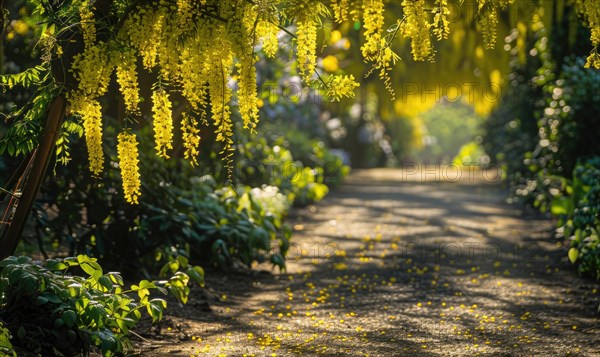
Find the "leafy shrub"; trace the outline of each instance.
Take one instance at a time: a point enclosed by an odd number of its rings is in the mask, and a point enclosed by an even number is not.
[[[284,259],[288,249],[291,230],[283,224],[283,217],[287,214],[288,202],[271,189],[271,193],[275,193],[274,200],[279,204],[267,204],[266,194],[254,196],[260,199],[254,200],[249,187],[240,187],[236,190],[230,187],[216,188],[216,182],[209,175],[191,180],[194,186],[189,190],[172,189],[169,211],[154,206],[155,215],[147,220],[143,224],[159,225],[158,229],[166,227],[181,229],[171,245],[184,243],[190,247],[192,257],[204,264],[226,268],[232,267],[240,263],[250,268],[254,262],[262,263],[268,260],[282,269],[286,266]],[[174,212],[180,216],[179,221],[173,221],[171,216]],[[200,187],[212,192],[198,194]],[[274,211],[277,209],[285,209],[285,211]]]
[[[349,174],[350,168],[344,164],[341,158],[335,154],[326,146],[325,142],[317,138],[311,138],[305,132],[298,130],[289,130],[280,134],[266,135],[270,145],[283,147],[289,150],[292,154],[295,160],[301,161],[305,167],[318,168],[322,169],[323,178],[322,182],[330,188],[339,186],[345,177]]]
[[[92,345],[101,350],[104,357],[119,354],[131,348],[128,337],[129,331],[142,319],[142,311],[147,311],[153,322],[159,321],[167,304],[165,300],[151,297],[151,290],[157,290],[165,294],[170,290],[183,302],[189,292],[187,285],[189,278],[187,274],[178,271],[168,281],[156,282],[143,280],[137,285],[132,285],[129,290],[125,290],[123,280],[118,273],[110,272],[105,274],[96,259],[80,255],[75,258],[67,258],[59,260],[48,260],[44,265],[33,263],[29,257],[10,257],[0,262],[0,318],[13,337],[13,344],[16,352],[60,356],[65,355],[70,356],[89,352]],[[68,269],[80,269],[87,276],[67,275]],[[2,336],[6,336],[6,331],[2,330]]]
[[[290,144],[284,136],[277,136],[271,143],[264,137],[259,137],[238,146],[239,157],[237,162],[239,182],[249,186],[258,187],[265,185],[271,185],[279,187],[281,191],[289,196],[296,206],[304,206],[322,200],[329,191],[328,185],[334,185],[339,184],[349,171],[348,167],[344,165],[339,157],[333,154],[318,140],[307,140],[303,150],[297,150],[300,157],[305,157],[304,161],[296,160],[291,150],[285,147]]]
[[[552,201],[551,212],[560,218],[559,223],[560,227],[558,231],[562,237],[572,240],[568,256],[572,263],[578,263],[578,271],[583,274],[590,274],[600,279],[600,157],[595,157],[575,167],[572,181],[568,184],[565,195],[556,196]]]
[[[140,142],[140,153],[149,153],[141,170],[145,180],[142,189],[143,194],[139,206],[125,203],[119,190],[121,185],[116,164],[114,149],[106,148],[112,159],[104,170],[108,173],[98,180],[86,174],[87,157],[85,153],[72,151],[70,165],[56,167],[57,175],[46,183],[33,215],[36,222],[36,240],[44,242],[41,246],[42,251],[52,248],[61,251],[67,245],[69,255],[86,254],[98,258],[107,269],[121,271],[125,274],[141,274],[147,278],[156,274],[163,265],[180,257],[204,266],[230,267],[240,263],[247,266],[270,259],[282,268],[290,234],[283,224],[283,217],[287,212],[287,205],[274,207],[285,211],[270,212],[270,216],[262,216],[263,208],[251,203],[240,207],[238,194],[230,188],[222,188],[210,175],[200,176],[207,167],[194,168],[182,159],[163,160],[153,155],[152,140]],[[241,187],[236,190],[241,194],[250,189]]]
[[[532,78],[536,77],[541,66],[541,57],[547,56],[547,50],[540,38],[544,38],[545,31],[528,32],[525,39],[527,48],[532,50],[525,55],[524,61],[519,50],[523,35],[515,28],[507,38],[506,44],[510,49],[511,58],[509,63],[511,72],[503,95],[498,106],[484,123],[485,132],[483,145],[492,162],[500,166],[509,173],[510,179],[516,182],[520,176],[531,174],[524,162],[524,154],[534,151],[538,138],[538,126],[535,112],[539,109],[539,102],[543,100],[543,92],[541,87],[533,84]]]
[[[600,109],[600,72],[584,68],[586,56],[576,44],[588,41],[578,25],[558,27],[555,23],[552,32],[543,28],[523,34],[516,30],[506,39],[511,55],[511,70],[509,86],[499,106],[486,124],[487,131],[485,149],[508,173],[509,182],[517,200],[535,207],[542,212],[549,212],[558,218],[558,235],[572,241],[568,255],[570,260],[578,263],[579,272],[594,275],[600,279],[599,217],[598,212],[600,182],[599,167],[600,147],[596,143],[600,130],[597,114]],[[520,51],[519,44],[524,39],[528,50]],[[565,11],[573,11],[568,6]],[[565,56],[574,52],[575,56]]]

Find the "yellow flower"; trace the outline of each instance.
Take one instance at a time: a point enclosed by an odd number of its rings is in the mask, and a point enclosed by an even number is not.
[[[102,116],[100,103],[96,100],[79,96],[70,96],[69,100],[72,112],[81,116],[83,122],[84,132],[88,153],[90,170],[94,175],[98,175],[103,171],[104,161],[104,155],[102,145]]]
[[[336,22],[340,23],[347,20],[348,18],[348,13],[350,8],[348,2],[348,0],[336,0],[331,2],[331,6],[333,10]]]
[[[141,184],[138,164],[139,162],[138,143],[135,134],[123,132],[118,135],[118,143],[117,148],[122,179],[123,188],[125,199],[132,204],[138,204],[138,197],[141,195],[140,190]]]
[[[29,31],[29,27],[26,22],[25,22],[21,20],[15,20],[13,24],[12,22],[12,27],[15,33],[21,36],[22,36],[26,35]]]
[[[380,46],[384,22],[384,18],[383,14],[384,8],[383,0],[368,0],[363,2],[364,20],[364,29],[365,43],[361,48],[363,57],[368,61],[375,61],[380,50]]]
[[[210,66],[209,83],[213,122],[216,127],[216,140],[224,143],[222,154],[229,155],[232,147],[233,126],[231,120],[231,113],[229,103],[232,95],[231,90],[227,85],[227,74],[229,69],[233,63],[233,57],[230,55],[223,58],[219,52],[215,52],[213,59],[216,60]]]
[[[81,21],[81,25],[83,36],[84,42],[86,47],[93,45],[96,40],[96,31],[94,19],[92,11],[90,9],[90,5],[88,1],[81,5],[79,10]]]
[[[498,15],[496,7],[492,4],[489,4],[480,11],[479,18],[479,23],[481,27],[481,30],[485,47],[489,49],[494,49],[497,38]]]
[[[278,32],[280,31],[278,26],[270,22],[266,21],[261,21],[257,23],[256,31],[257,35],[260,39],[262,46],[262,50],[269,58],[273,58],[276,54],[279,47],[279,42],[277,36]]]
[[[192,166],[197,165],[198,147],[201,139],[199,135],[200,130],[197,127],[197,123],[196,119],[192,117],[187,114],[184,114],[182,119],[181,126],[184,151],[184,157],[189,160]]]
[[[182,94],[188,101],[193,110],[203,110],[206,105],[207,87],[206,83],[207,79],[207,66],[203,65],[208,62],[207,43],[204,38],[210,34],[206,33],[206,28],[198,28],[196,37],[190,40],[190,46],[185,46],[180,56],[180,66]]]
[[[157,155],[168,159],[169,157],[167,150],[172,149],[173,129],[173,121],[171,109],[171,103],[168,95],[164,90],[160,89],[153,93],[152,97],[153,103],[152,111],[154,112],[153,125],[155,137],[155,146],[157,153]]]
[[[78,83],[78,87],[77,91],[83,96],[91,98],[96,98],[106,93],[110,82],[111,74],[114,68],[114,60],[111,60],[112,55],[105,43],[100,43],[85,48],[83,52],[74,56],[74,61],[70,70],[73,74]]]
[[[311,14],[309,14],[310,9],[307,9],[297,21],[297,59],[298,71],[300,75],[306,82],[310,82],[316,67],[317,29],[317,22]]]
[[[438,40],[447,39],[450,31],[449,27],[449,23],[448,16],[450,15],[450,11],[448,7],[448,0],[436,0],[436,5],[432,11],[434,14],[434,28],[433,33]]]
[[[429,30],[431,25],[428,21],[428,17],[425,8],[425,0],[403,0],[402,5],[405,16],[405,20],[400,27],[400,30],[405,37],[411,38],[411,42],[412,52],[414,60],[424,60],[430,57],[433,52]]]
[[[600,8],[598,5],[596,0],[574,0],[579,16],[586,20],[585,25],[591,29],[591,42],[594,47],[587,59],[585,67],[590,68],[600,69],[600,56],[598,52],[598,48],[600,45]]]
[[[138,78],[136,68],[136,58],[134,50],[126,50],[121,55],[121,60],[116,69],[117,82],[124,101],[126,110],[131,113],[138,113],[139,109],[138,104],[140,100],[138,85]]]
[[[239,111],[243,121],[244,128],[254,131],[259,120],[258,111],[258,102],[256,78],[256,70],[254,65],[256,61],[255,55],[244,55],[239,60],[237,66],[239,75],[238,80],[239,87],[238,92],[238,97]]]
[[[342,98],[346,97],[350,98],[354,98],[355,94],[354,92],[355,88],[359,86],[359,83],[357,83],[352,75],[348,76],[329,76],[327,84],[327,97],[334,101],[338,101]]]
[[[156,64],[156,60],[165,24],[165,9],[159,6],[155,9],[151,7],[139,7],[128,17],[123,26],[122,33],[129,38],[131,44],[139,53],[142,59],[143,66],[147,69],[153,68]]]

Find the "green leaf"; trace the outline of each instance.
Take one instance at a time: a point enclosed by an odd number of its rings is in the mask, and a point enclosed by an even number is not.
[[[576,260],[577,261],[579,254],[579,252],[577,248],[573,247],[569,249],[568,253],[568,257],[572,264],[575,264]]]
[[[577,243],[581,243],[582,239],[582,235],[583,233],[582,229],[576,229],[575,234],[575,238],[574,242]]]
[[[59,304],[63,302],[63,301],[59,296],[52,294],[44,294],[43,296],[50,302],[54,304]],[[63,293],[65,293],[64,290]],[[64,294],[67,295],[69,294]]]
[[[113,284],[109,275],[103,275],[98,278],[98,282],[105,290],[106,291],[111,291],[113,287]]]
[[[185,256],[179,255],[178,257],[177,255],[177,260],[180,264],[180,267],[184,268],[188,266],[189,261]]]
[[[154,323],[160,321],[162,318],[163,312],[167,305],[165,300],[159,299],[154,299],[149,301],[150,302],[146,305],[148,313],[152,318],[153,322]]]
[[[74,326],[77,318],[77,316],[75,312],[71,310],[66,310],[62,315],[61,317],[65,324],[70,328]]]
[[[149,290],[147,289],[141,288],[137,290],[138,295],[140,299],[140,300],[144,301],[143,300],[147,299],[147,298],[150,294]]]
[[[123,278],[121,276],[118,272],[110,272],[106,274],[110,277],[110,279],[114,285],[115,284],[116,284],[120,286],[123,286],[124,284]]]
[[[22,326],[20,326],[17,331],[17,337],[22,340],[26,335],[26,331],[24,327]]]
[[[20,284],[22,287],[25,294],[30,295],[34,293],[38,288],[37,280],[36,279],[32,274],[26,272],[22,275]]]
[[[66,264],[70,267],[74,266],[78,266],[79,264],[79,263],[75,257],[68,257],[63,260],[64,263]]]
[[[43,296],[38,296],[36,301],[37,305],[43,305],[47,303],[49,301],[48,298],[47,298]]]
[[[283,257],[279,254],[273,254],[272,256],[271,254],[270,260],[272,264],[277,266],[281,269],[284,270],[285,268],[285,261]]]
[[[164,264],[159,273],[160,278],[161,277],[165,277],[170,270],[170,266],[171,262],[167,262],[169,263]]]
[[[202,286],[204,282],[204,278],[205,274],[203,269],[199,266],[195,266],[191,269],[188,269],[187,273],[190,279],[196,283]]]
[[[573,204],[572,200],[568,197],[557,197],[552,200],[551,204],[551,208],[550,208],[552,215],[556,216],[565,215],[570,215],[573,210]]]
[[[156,285],[154,283],[147,280],[143,280],[139,283],[140,288],[147,289],[157,288],[156,287]]]
[[[122,333],[127,334],[129,331],[129,327],[124,318],[117,318],[116,320],[117,326],[118,326]],[[132,321],[130,318],[129,321]]]
[[[103,272],[101,267],[97,262],[93,261],[84,261],[79,263],[81,264],[80,265],[81,269],[96,280],[97,280],[102,276]]]
[[[52,259],[49,259],[46,263],[47,270],[48,269],[52,271],[62,271],[67,269],[68,267],[68,265],[61,261]]]

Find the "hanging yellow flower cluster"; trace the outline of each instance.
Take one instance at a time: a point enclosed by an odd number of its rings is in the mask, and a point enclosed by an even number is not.
[[[481,26],[481,30],[485,47],[488,49],[494,49],[497,39],[497,28],[499,20],[498,17],[497,8],[493,4],[489,4],[486,6],[480,7],[479,12],[479,25]]]
[[[384,5],[382,0],[367,0],[363,2],[364,35],[365,37],[365,42],[361,49],[363,57],[366,61],[376,61],[379,54],[382,48],[382,35],[384,23]]]
[[[96,100],[90,100],[86,101],[82,101],[77,109],[77,113],[81,116],[83,122],[84,132],[89,158],[90,171],[95,175],[99,175],[102,173],[104,164],[104,157],[102,145],[102,116],[100,103]]]
[[[89,44],[96,42],[96,31],[93,13],[89,6],[81,6],[79,10],[80,17],[81,21],[82,35],[83,35],[84,43]]]
[[[168,159],[169,157],[166,151],[172,149],[173,130],[172,105],[168,95],[163,89],[155,90],[152,96],[153,107],[152,108],[154,115],[153,125],[156,150],[158,156]]]
[[[330,76],[327,83],[327,98],[334,101],[338,101],[346,97],[351,98],[355,97],[354,91],[359,85],[355,80],[354,76],[351,75],[347,76],[343,76]]]
[[[307,6],[307,11],[302,12],[300,17],[297,20],[297,61],[299,74],[305,82],[310,82],[316,68],[317,28],[317,21],[314,15]]]
[[[259,20],[256,24],[252,24],[253,28],[255,25],[255,32],[257,40],[262,46],[262,50],[268,58],[272,58],[275,56],[279,48],[279,41],[278,36],[280,29],[278,25],[279,21],[277,7],[280,4],[281,0],[261,0],[256,2],[256,16]]]
[[[197,165],[198,148],[200,143],[200,138],[199,134],[198,123],[196,119],[188,114],[184,114],[181,122],[182,140],[183,140],[184,154],[185,159],[188,159],[193,166]]]
[[[449,19],[450,11],[448,5],[448,0],[436,0],[435,5],[432,11],[434,15],[433,24],[433,33],[436,37],[438,41],[440,41],[448,38],[450,32],[449,23]]]
[[[419,61],[429,59],[433,52],[430,35],[430,31],[431,25],[428,20],[425,10],[425,0],[403,0],[402,4],[404,15],[404,22],[401,24],[400,29],[401,33],[406,37],[411,39],[412,52],[414,60]]]
[[[514,0],[500,0],[496,1],[484,0],[478,0],[478,21],[480,25],[484,44],[487,49],[494,49],[497,41],[497,29],[499,21],[499,10],[504,9],[510,4],[514,3]]]
[[[597,0],[573,0],[577,8],[579,15],[584,19],[586,24],[591,29],[591,42],[594,47],[587,59],[585,67],[590,68],[600,69],[600,56],[598,49],[600,46],[600,6]]]
[[[91,174],[100,175],[104,167],[104,157],[102,145],[102,119],[101,106],[96,98],[106,93],[114,66],[107,45],[102,42],[96,42],[96,29],[93,15],[90,6],[86,4],[80,8],[81,24],[84,41],[84,51],[73,57],[73,63],[70,70],[78,84],[77,88],[68,94],[68,98],[71,104],[71,111],[81,117],[83,124],[89,159]]]
[[[131,114],[139,114],[139,104],[140,100],[136,64],[136,58],[133,50],[126,50],[121,53],[120,60],[116,67],[116,79],[124,101],[126,111]]]
[[[276,54],[279,48],[279,41],[277,37],[280,30],[278,26],[272,22],[262,21],[257,24],[256,30],[257,36],[261,39],[262,49],[268,58],[273,58]]]
[[[340,23],[345,21],[348,20],[348,13],[349,11],[348,0],[335,0],[331,2],[331,6],[334,14],[335,20],[336,22],[340,22]]]
[[[135,134],[123,132],[118,135],[117,151],[123,184],[124,196],[128,202],[138,204],[138,198],[141,194],[140,189],[141,185],[138,165],[139,163],[139,155],[137,146],[138,144]]]

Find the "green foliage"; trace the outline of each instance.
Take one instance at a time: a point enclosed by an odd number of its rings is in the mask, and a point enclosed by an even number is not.
[[[283,193],[293,199],[294,205],[303,206],[322,200],[329,191],[328,186],[335,186],[340,184],[345,176],[349,173],[349,168],[343,164],[341,159],[326,148],[323,142],[317,139],[311,139],[301,133],[289,131],[284,134],[274,132],[272,128],[266,128],[265,137],[254,138],[238,145],[238,178],[240,182],[248,186],[259,187],[263,185],[271,185],[279,187]]]
[[[0,92],[4,95],[7,89],[12,89],[15,87],[20,87],[25,90],[30,90],[33,88],[31,99],[17,109],[11,111],[2,119],[7,123],[11,124],[0,138],[0,155],[7,153],[11,156],[21,156],[27,154],[32,151],[37,144],[44,125],[48,108],[50,104],[60,90],[55,83],[52,82],[49,70],[49,65],[45,64],[29,68],[20,73],[12,74],[0,75]]]
[[[266,136],[271,138],[271,145],[276,145],[287,148],[293,155],[295,160],[299,161],[306,167],[322,169],[322,182],[330,188],[337,187],[341,184],[350,171],[350,167],[344,164],[341,158],[330,150],[322,140],[309,137],[305,132],[297,130],[289,130],[279,135],[269,136],[268,129]],[[319,180],[318,174],[316,179]]]
[[[458,153],[453,160],[454,165],[465,166],[480,163],[485,164],[489,159],[478,142],[472,141],[461,147]]]
[[[129,331],[141,320],[143,310],[156,322],[160,320],[166,305],[166,300],[151,297],[151,291],[159,291],[165,295],[169,289],[182,302],[189,292],[187,285],[189,278],[185,273],[177,272],[169,280],[158,282],[144,280],[126,290],[121,275],[114,272],[104,273],[96,259],[83,255],[75,257],[48,260],[44,265],[33,262],[27,257],[10,257],[0,262],[0,318],[13,337],[12,342],[17,352],[48,355],[67,356],[90,352],[91,345],[101,350],[104,357],[119,354],[131,348],[128,337]],[[68,270],[81,270],[85,276],[71,275],[67,274]]]
[[[424,147],[415,153],[416,157],[421,161],[429,163],[447,163],[452,162],[453,158],[458,155],[462,147],[466,144],[475,140],[478,134],[480,124],[482,123],[482,118],[477,115],[471,106],[459,103],[443,103],[435,106],[425,113],[421,115],[425,128],[425,140]]]
[[[250,186],[259,186],[267,184],[281,187],[282,191],[288,193],[297,205],[304,205],[321,200],[327,192],[327,186],[323,184],[322,168],[311,169],[310,167],[305,167],[303,163],[295,160],[289,150],[278,145],[270,146],[265,138],[258,139],[238,146],[240,174],[240,181]]]
[[[521,200],[545,212],[549,211],[556,195],[565,191],[572,176],[574,165],[578,160],[600,155],[600,148],[593,144],[600,133],[600,129],[595,118],[600,106],[600,72],[576,67],[583,64],[584,58],[566,58],[557,80],[549,72],[553,65],[546,53],[541,55],[544,59],[535,79],[541,89],[537,107],[530,115],[537,117],[536,136],[532,139],[535,144],[529,151],[519,153],[521,164],[508,161],[506,167],[515,171],[510,172],[515,194]],[[554,201],[554,212],[561,212],[558,207]],[[516,155],[513,149],[513,160],[519,161]]]
[[[11,335],[9,330],[5,327],[3,322],[1,320],[0,322],[0,353],[4,356],[11,357],[15,357],[17,356],[10,341]]]
[[[6,87],[10,89],[18,85],[26,88],[30,88],[31,86],[40,85],[49,79],[45,76],[49,76],[47,66],[39,65],[27,69],[21,73],[4,75],[0,75],[0,84],[3,88]]]
[[[589,274],[600,279],[600,157],[595,157],[575,167],[572,181],[568,182],[564,194],[556,195],[551,202],[551,213],[559,218],[559,232],[561,236],[571,241],[568,256],[572,263],[577,263],[579,272],[583,274]]]
[[[240,263],[250,268],[254,262],[260,263],[269,260],[281,269],[285,267],[284,258],[288,248],[291,231],[283,223],[289,204],[287,197],[280,195],[277,188],[271,187],[251,190],[245,187],[239,187],[236,192],[230,187],[218,188],[213,178],[209,176],[191,179],[191,187],[185,189],[172,187],[167,192],[163,192],[160,206],[142,203],[147,219],[141,220],[134,229],[138,234],[135,239],[148,246],[147,240],[161,251],[153,254],[156,260],[178,249],[186,256],[205,265],[226,268],[233,267]]]
[[[43,125],[46,118],[48,108],[50,104],[55,97],[57,92],[55,88],[47,91],[38,91],[31,102],[12,113],[5,120],[12,123],[0,139],[0,155],[7,153],[11,156],[20,156],[25,155],[32,151],[37,144],[43,129]]]
[[[600,178],[599,169],[600,146],[596,143],[600,133],[597,117],[600,106],[600,73],[596,70],[584,69],[584,57],[566,56],[568,44],[566,36],[577,37],[582,35],[577,26],[566,28],[555,26],[549,36],[544,28],[527,37],[528,49],[519,56],[518,42],[519,34],[515,32],[507,38],[513,56],[509,88],[500,105],[487,124],[486,149],[505,169],[516,198],[558,218],[558,235],[571,241],[567,256],[570,261],[578,264],[579,273],[590,274],[600,279],[599,217]]]

